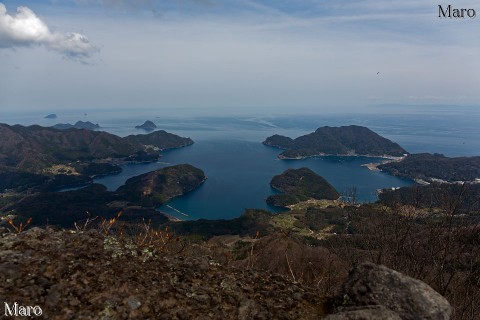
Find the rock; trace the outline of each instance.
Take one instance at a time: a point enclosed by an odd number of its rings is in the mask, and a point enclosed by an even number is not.
[[[21,234],[21,237],[25,237],[33,239],[41,239],[46,233],[45,229],[44,229],[37,227],[32,227]]]
[[[2,235],[10,231],[5,227],[1,226],[0,227],[0,235]]]
[[[414,279],[381,265],[376,265],[372,263],[362,263],[352,270],[343,287],[342,297],[346,297],[348,299],[347,303],[351,303],[357,306],[370,305],[378,305],[383,306],[395,312],[403,319],[408,320],[418,319],[433,320],[450,319],[452,311],[451,307],[447,300],[424,282]]]
[[[57,117],[57,115],[55,114],[49,114],[44,117],[46,119],[56,119]]]
[[[340,312],[336,314],[330,315],[324,318],[326,320],[400,320],[402,319],[398,314],[393,311],[382,306],[364,306],[366,307],[361,307],[349,309],[348,311]]]
[[[134,297],[132,296],[127,299],[127,302],[131,310],[135,310],[139,308],[142,305],[140,301]]]

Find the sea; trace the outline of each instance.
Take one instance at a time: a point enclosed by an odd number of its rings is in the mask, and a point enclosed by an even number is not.
[[[276,212],[283,210],[266,205],[265,198],[277,192],[268,185],[272,177],[289,168],[308,167],[325,178],[341,193],[346,195],[355,188],[359,202],[373,202],[377,200],[378,189],[393,188],[411,185],[412,181],[395,177],[379,171],[372,171],[362,165],[383,160],[378,158],[358,157],[317,157],[300,160],[279,160],[277,156],[281,150],[263,145],[262,141],[270,135],[281,134],[294,138],[309,133],[322,126],[358,125],[365,126],[379,134],[399,144],[410,153],[440,153],[451,157],[480,155],[480,108],[448,106],[418,107],[391,107],[368,112],[291,114],[191,115],[187,112],[164,114],[161,109],[127,110],[61,110],[56,112],[58,119],[43,118],[50,112],[40,111],[23,112],[17,111],[0,111],[0,123],[51,126],[57,123],[74,123],[79,120],[98,123],[102,130],[121,136],[146,133],[133,127],[147,120],[153,121],[159,128],[175,134],[193,139],[195,143],[187,147],[165,151],[158,162],[123,165],[121,173],[96,178],[94,183],[99,183],[114,191],[131,177],[174,164],[189,163],[203,170],[208,178],[204,184],[196,190],[173,200],[157,209],[181,220],[212,219],[231,219],[239,216],[248,208],[264,209]]]

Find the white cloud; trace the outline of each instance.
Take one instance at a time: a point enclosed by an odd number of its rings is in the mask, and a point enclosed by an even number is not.
[[[81,59],[89,56],[97,50],[85,35],[78,33],[73,33],[63,34],[50,30],[46,23],[27,7],[18,7],[15,15],[10,15],[7,10],[4,4],[0,2],[0,48],[12,48],[20,46],[29,46],[34,45],[43,46],[49,49],[54,50],[68,57]]]

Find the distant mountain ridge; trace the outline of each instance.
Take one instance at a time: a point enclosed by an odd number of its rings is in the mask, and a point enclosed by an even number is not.
[[[319,128],[314,132],[294,139],[279,135],[274,135],[267,138],[263,143],[266,145],[286,150],[278,156],[282,159],[298,159],[313,156],[329,155],[350,156],[367,156],[390,157],[401,157],[409,153],[399,145],[379,135],[366,127],[351,125],[350,126],[332,127],[327,126]]]

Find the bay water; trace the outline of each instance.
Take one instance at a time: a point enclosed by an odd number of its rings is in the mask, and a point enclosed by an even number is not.
[[[100,124],[102,130],[122,136],[146,133],[133,127],[151,119],[160,129],[193,139],[195,143],[188,147],[165,151],[158,162],[124,165],[121,173],[97,178],[94,182],[104,184],[110,190],[115,190],[131,177],[170,165],[189,163],[203,170],[208,177],[207,181],[199,188],[162,206],[159,210],[181,219],[227,219],[238,217],[247,207],[279,211],[265,203],[265,199],[276,192],[268,186],[271,178],[289,168],[308,167],[325,178],[342,194],[355,186],[360,202],[375,202],[377,189],[411,185],[411,181],[402,179],[377,171],[371,171],[361,164],[381,161],[381,159],[362,157],[318,157],[299,160],[278,160],[277,155],[282,151],[260,143],[271,134],[282,134],[293,138],[313,131],[320,126],[362,125],[399,144],[411,153],[425,152],[442,153],[448,156],[477,156],[480,149],[480,114],[476,108],[465,108],[462,113],[455,107],[439,110],[405,110],[398,112],[346,114],[278,115],[203,116],[175,115],[163,116],[154,109],[137,112],[88,111],[74,110],[58,113],[58,119],[45,119],[43,114],[33,112],[28,114],[11,112],[0,113],[0,123],[50,126],[60,122],[89,121]]]

